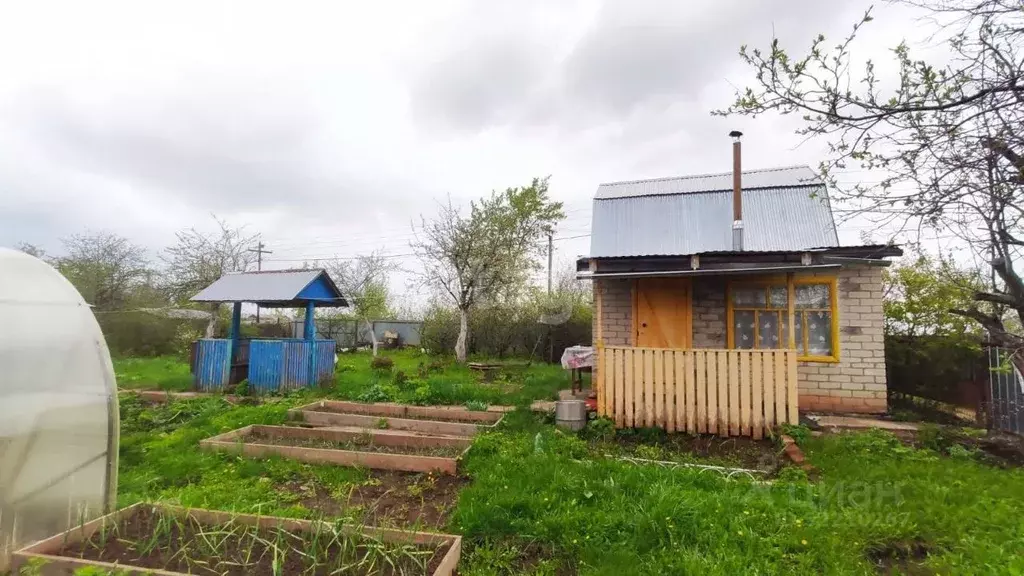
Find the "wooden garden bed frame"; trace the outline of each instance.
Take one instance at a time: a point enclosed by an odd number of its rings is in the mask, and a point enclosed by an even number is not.
[[[301,520],[199,509],[190,509],[163,504],[137,503],[23,548],[12,555],[12,574],[18,574],[21,567],[33,561],[44,561],[39,572],[42,576],[65,576],[83,567],[95,567],[119,574],[170,576],[188,576],[183,573],[136,567],[63,556],[58,554],[65,545],[73,545],[88,539],[105,525],[116,525],[128,519],[145,507],[154,507],[180,518],[192,518],[204,524],[217,525],[233,521],[247,525],[268,528],[276,527],[292,532],[310,532],[319,521]],[[408,543],[418,545],[439,546],[447,543],[451,546],[434,572],[432,576],[451,576],[457,567],[461,553],[461,537],[456,535],[410,531],[362,526],[345,526],[346,530],[392,543]]]
[[[352,426],[374,428],[384,420],[387,424],[388,429],[413,431],[440,435],[471,436],[481,431],[493,429],[505,415],[501,412],[473,411],[458,407],[427,407],[388,403],[366,404],[353,402],[321,400],[290,410],[290,417],[317,426]],[[452,422],[451,419],[472,420],[475,422]]]
[[[455,474],[459,460],[464,456],[471,443],[470,438],[403,433],[399,431],[366,429],[352,430],[280,426],[251,425],[200,441],[200,446],[211,450],[241,454],[252,457],[275,455],[308,463],[364,466],[368,468],[417,472],[435,472]],[[458,457],[429,456],[410,454],[398,454],[327,448],[316,448],[247,441],[247,437],[253,435],[268,435],[289,438],[344,442],[370,435],[374,443],[387,446],[427,447],[434,446],[455,446],[465,448]]]

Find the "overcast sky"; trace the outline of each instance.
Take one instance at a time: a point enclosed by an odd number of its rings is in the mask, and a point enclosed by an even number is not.
[[[565,202],[569,217],[557,235],[567,239],[589,233],[591,198],[599,182],[730,170],[730,129],[745,131],[744,165],[749,168],[818,163],[821,145],[800,143],[786,118],[726,119],[709,116],[709,110],[728,105],[734,88],[751,78],[736,55],[740,44],[767,45],[773,34],[800,48],[819,32],[838,39],[868,4],[860,1],[784,0],[425,1],[393,2],[90,2],[3,2],[0,6],[0,245],[29,242],[59,253],[59,237],[86,230],[108,230],[125,236],[157,253],[181,227],[210,228],[212,213],[260,233],[273,251],[268,267],[290,267],[309,257],[349,256],[380,248],[393,255],[409,252],[410,224],[449,195],[457,203],[550,174],[553,197]],[[903,14],[876,20],[868,37],[871,54],[881,57],[912,28]],[[588,237],[558,241],[559,261],[588,252]],[[854,222],[840,234],[843,242],[856,242],[867,225]]]

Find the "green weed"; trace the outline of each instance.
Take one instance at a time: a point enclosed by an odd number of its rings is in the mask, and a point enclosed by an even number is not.
[[[577,453],[570,436],[557,433],[536,416],[513,411],[498,431],[479,435],[465,463],[473,482],[463,490],[450,529],[466,536],[467,548],[463,565],[467,574],[527,574],[536,566],[570,568],[560,573],[611,574],[876,574],[872,553],[901,542],[921,542],[927,549],[921,574],[1000,574],[1024,571],[1024,560],[1016,552],[1024,543],[1019,513],[1024,507],[1024,472],[1000,470],[966,459],[941,458],[929,450],[918,450],[881,431],[810,437],[801,445],[819,472],[813,483],[802,469],[787,466],[771,485],[687,469],[644,466]],[[523,553],[529,542],[545,542],[545,548]],[[653,432],[632,432],[630,436],[656,436]]]
[[[193,380],[188,364],[175,356],[161,356],[157,357],[133,358],[113,358],[113,364],[118,387],[122,389],[143,389],[173,391],[186,391],[193,388]]]

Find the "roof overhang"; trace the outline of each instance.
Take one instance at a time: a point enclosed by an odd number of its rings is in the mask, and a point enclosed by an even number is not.
[[[284,301],[243,301],[243,302],[255,304],[264,308],[304,308],[309,302],[313,302],[317,308],[330,307],[347,307],[349,303],[343,298],[329,299],[310,298],[306,299],[299,299]],[[224,301],[228,303],[234,301]]]
[[[269,308],[304,308],[311,302],[317,307],[348,307],[347,301],[327,272],[322,269],[274,270],[225,274],[190,299],[192,302],[215,303],[252,303]]]
[[[758,266],[746,268],[737,267],[731,268],[676,270],[665,270],[630,272],[595,272],[577,273],[576,278],[582,280],[600,278],[634,278],[667,277],[721,276],[730,275],[756,275],[802,271],[818,271],[841,268],[840,264],[820,264],[818,265],[766,266]]]
[[[883,258],[903,255],[902,249],[893,245],[866,245],[868,246],[825,247],[794,251],[755,252],[751,251],[731,252],[710,252],[686,255],[655,255],[630,257],[596,258],[584,257],[577,261],[577,279],[673,276],[697,276],[755,274],[831,269],[852,265],[887,266],[891,263]]]

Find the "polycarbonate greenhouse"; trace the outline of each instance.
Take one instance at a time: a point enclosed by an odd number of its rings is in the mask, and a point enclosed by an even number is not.
[[[11,552],[27,543],[51,536],[112,509],[116,502],[116,483],[118,432],[118,410],[115,379],[107,347],[92,311],[70,282],[45,262],[22,252],[0,248],[0,574],[7,569]]]

